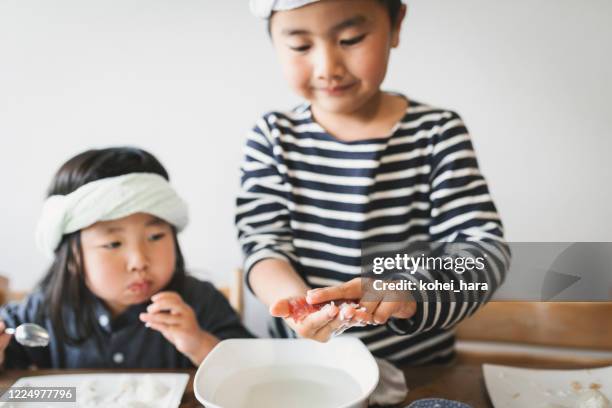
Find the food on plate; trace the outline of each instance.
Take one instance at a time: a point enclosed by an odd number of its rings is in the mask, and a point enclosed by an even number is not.
[[[119,408],[155,408],[164,406],[160,405],[168,394],[170,389],[167,385],[149,375],[134,377],[135,376],[122,375],[111,392],[109,392],[108,385],[98,380],[87,380],[82,382],[77,389],[77,397],[78,407],[87,408],[107,407],[111,406]]]
[[[591,389],[585,389],[574,387],[574,383],[572,383],[572,387],[576,393],[574,394],[570,394],[565,398],[569,401],[561,404],[547,402],[539,408],[612,408],[612,406],[606,396],[597,390]]]
[[[578,404],[576,408],[612,408],[609,400],[602,393],[595,389],[590,389],[581,391],[578,397]]]

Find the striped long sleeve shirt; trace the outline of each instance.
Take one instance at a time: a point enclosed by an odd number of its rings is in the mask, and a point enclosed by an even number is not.
[[[236,225],[244,255],[247,286],[249,272],[258,261],[271,257],[289,261],[310,287],[336,286],[361,274],[362,242],[405,242],[409,241],[446,242],[460,239],[489,243],[491,248],[487,275],[481,279],[490,285],[489,296],[502,282],[509,263],[509,253],[503,237],[503,227],[479,168],[467,128],[456,113],[411,101],[403,117],[387,137],[354,142],[340,141],[328,133],[314,120],[308,103],[287,112],[272,112],[263,116],[248,135],[241,170],[241,188],[237,201]],[[387,325],[351,329],[344,334],[358,336],[375,355],[398,364],[414,364],[449,361],[454,355],[454,326],[477,309],[486,299],[476,299],[472,296],[455,296],[453,302],[439,302],[429,293],[424,293],[415,315],[408,321],[391,320]],[[282,337],[296,336],[280,318],[270,324],[271,335]],[[433,279],[430,271],[420,277]]]

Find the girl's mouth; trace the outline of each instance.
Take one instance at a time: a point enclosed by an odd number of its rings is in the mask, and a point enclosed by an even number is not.
[[[128,290],[133,293],[136,294],[143,294],[148,293],[152,285],[150,281],[138,281],[140,282],[135,282],[128,285]]]

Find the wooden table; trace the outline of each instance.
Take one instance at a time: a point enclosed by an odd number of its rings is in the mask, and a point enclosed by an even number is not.
[[[398,406],[402,407],[413,401],[423,398],[443,398],[465,402],[475,408],[493,408],[487,394],[482,371],[482,363],[508,364],[516,366],[536,368],[560,368],[564,369],[600,366],[605,364],[592,365],[574,361],[550,360],[537,360],[530,358],[519,358],[505,359],[499,356],[460,357],[455,363],[445,366],[435,366],[407,367],[403,369],[410,391],[405,402]],[[8,388],[19,378],[24,376],[58,374],[90,373],[113,372],[117,370],[38,370],[34,371],[22,370],[7,370],[0,373],[0,389]],[[185,391],[180,407],[185,408],[200,407],[193,391],[193,379],[196,369],[191,370],[121,370],[121,372],[181,372],[190,374],[190,380]]]

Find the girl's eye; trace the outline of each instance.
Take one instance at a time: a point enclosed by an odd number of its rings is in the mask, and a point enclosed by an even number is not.
[[[300,52],[305,52],[309,50],[311,46],[309,45],[304,45],[295,47],[290,46],[290,47],[293,51]]]
[[[103,248],[110,249],[115,249],[120,247],[121,246],[121,242],[117,241],[116,241],[103,245]]]
[[[363,34],[356,37],[351,38],[343,40],[340,40],[340,44],[343,46],[349,46],[357,44],[363,40],[366,36],[368,34]]]
[[[164,238],[166,234],[164,233],[160,233],[152,235],[149,238],[150,241],[158,241]]]

